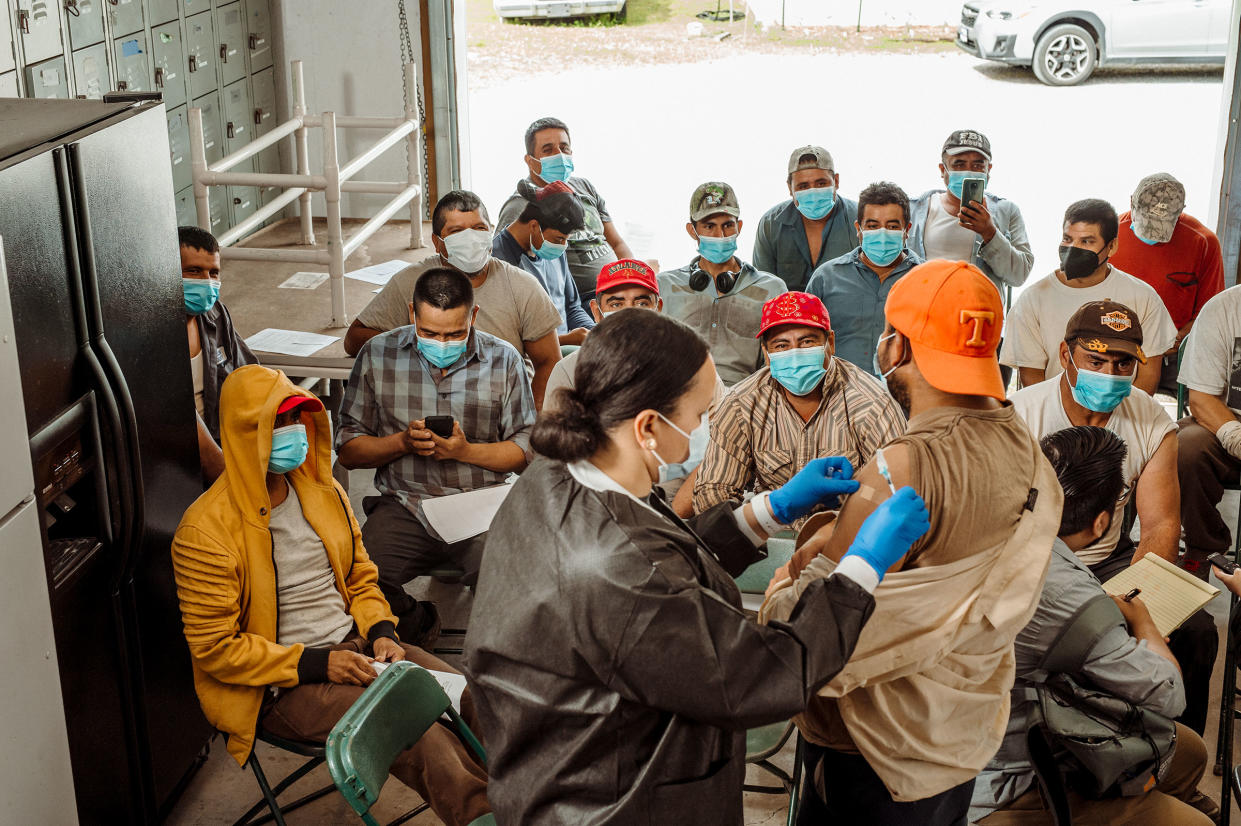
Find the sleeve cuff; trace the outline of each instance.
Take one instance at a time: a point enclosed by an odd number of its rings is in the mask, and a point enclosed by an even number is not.
[[[834,575],[839,575],[849,579],[870,594],[874,592],[880,580],[878,575],[870,564],[857,555],[846,555],[836,567]]]
[[[328,681],[328,660],[331,650],[318,648],[304,648],[297,664],[297,674],[299,684],[317,683],[324,683]]]
[[[368,642],[374,643],[378,638],[387,637],[395,642],[399,642],[396,632],[395,624],[387,620],[383,620],[372,626],[367,635]]]

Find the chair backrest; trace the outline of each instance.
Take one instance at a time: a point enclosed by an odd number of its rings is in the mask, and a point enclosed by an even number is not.
[[[399,661],[389,665],[364,692],[332,729],[326,744],[326,756],[331,775],[338,788],[355,812],[364,817],[376,800],[396,757],[415,743],[451,706],[449,699],[431,673],[407,661]]]
[[[1176,399],[1177,405],[1177,421],[1185,417],[1187,406],[1187,389],[1185,385],[1178,380],[1177,385]],[[1181,366],[1188,337],[1183,340],[1178,348],[1177,357],[1177,372],[1179,376]]]
[[[767,547],[768,557],[750,566],[734,579],[741,593],[754,594],[763,594],[778,568],[788,563],[794,552],[795,540],[791,538],[773,537],[768,540]]]

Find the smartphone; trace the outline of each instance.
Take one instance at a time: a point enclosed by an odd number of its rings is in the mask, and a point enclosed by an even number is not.
[[[434,415],[425,418],[425,427],[437,436],[443,439],[447,439],[451,437],[454,429],[454,418],[449,415]]]
[[[1238,564],[1228,559],[1221,553],[1216,552],[1208,557],[1208,561],[1213,565],[1221,570],[1225,573],[1230,575],[1236,572]]]
[[[985,179],[969,177],[962,180],[962,195],[961,200],[962,204],[978,203],[982,202],[985,185]]]

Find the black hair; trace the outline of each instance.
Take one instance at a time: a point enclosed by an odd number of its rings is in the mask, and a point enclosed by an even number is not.
[[[566,135],[569,136],[569,130],[566,124],[558,118],[550,117],[544,117],[536,120],[528,127],[525,133],[525,148],[528,155],[533,156],[535,149],[535,137],[538,132],[547,129],[559,129],[565,131]]]
[[[1042,450],[1054,468],[1064,493],[1064,501],[1059,536],[1067,536],[1088,529],[1101,512],[1113,512],[1123,492],[1125,483],[1123,465],[1127,451],[1126,442],[1110,431],[1096,426],[1078,426],[1061,430],[1045,437],[1039,442]]]
[[[196,226],[178,226],[178,233],[179,245],[201,250],[209,254],[217,253],[220,249],[217,239],[208,231]]]
[[[442,310],[448,310],[463,306],[471,309],[474,304],[474,291],[468,277],[456,270],[444,267],[435,267],[428,270],[419,277],[415,285],[411,301],[416,311],[420,303]]]
[[[857,213],[859,225],[863,220],[864,210],[867,205],[898,205],[902,208],[903,221],[907,226],[910,222],[910,208],[908,196],[901,188],[892,182],[881,181],[871,184],[862,190],[858,199]]]
[[[659,313],[623,310],[597,324],[581,347],[575,369],[575,387],[558,389],[556,411],[542,413],[535,423],[530,442],[537,453],[566,462],[587,458],[607,443],[609,430],[649,408],[670,416],[709,354],[706,343],[696,332],[680,322]]]
[[[1063,225],[1067,226],[1074,223],[1090,223],[1099,225],[1101,234],[1105,243],[1110,243],[1118,236],[1118,217],[1116,211],[1109,202],[1101,199],[1090,198],[1075,202],[1068,207],[1064,215]]]
[[[451,190],[440,198],[435,206],[431,216],[433,234],[442,238],[442,233],[446,219],[446,213],[453,211],[470,212],[479,211],[483,219],[490,225],[490,219],[484,203],[479,196],[469,190]]]
[[[585,227],[585,211],[579,197],[573,191],[557,191],[546,194],[540,201],[538,197],[540,189],[526,179],[518,181],[517,192],[527,202],[517,220],[520,224],[535,220],[543,230],[552,229],[559,230],[567,235]]]

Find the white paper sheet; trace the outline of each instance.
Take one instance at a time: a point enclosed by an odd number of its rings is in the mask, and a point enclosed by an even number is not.
[[[386,284],[395,273],[409,266],[409,262],[397,259],[378,264],[371,265],[354,271],[345,273],[345,277],[351,278],[382,286]]]
[[[461,701],[463,693],[467,685],[466,679],[463,675],[430,670],[414,664],[415,668],[427,671],[434,677],[450,700],[457,713],[461,714]],[[391,663],[372,662],[371,666],[377,675],[383,672]]]
[[[313,289],[317,287],[328,279],[329,274],[320,272],[297,272],[277,286],[278,288],[295,289]]]
[[[253,350],[297,356],[309,356],[338,340],[337,336],[329,336],[301,331],[267,328],[245,339],[247,345]]]
[[[488,530],[496,513],[511,489],[512,484],[503,484],[462,493],[439,497],[425,498],[421,501],[424,511],[432,527],[446,543],[454,543],[476,536]]]
[[[1160,634],[1166,637],[1193,614],[1203,608],[1220,590],[1152,553],[1148,554],[1101,585],[1104,591],[1112,595],[1123,596],[1133,588],[1140,588],[1140,598],[1147,608]]]

